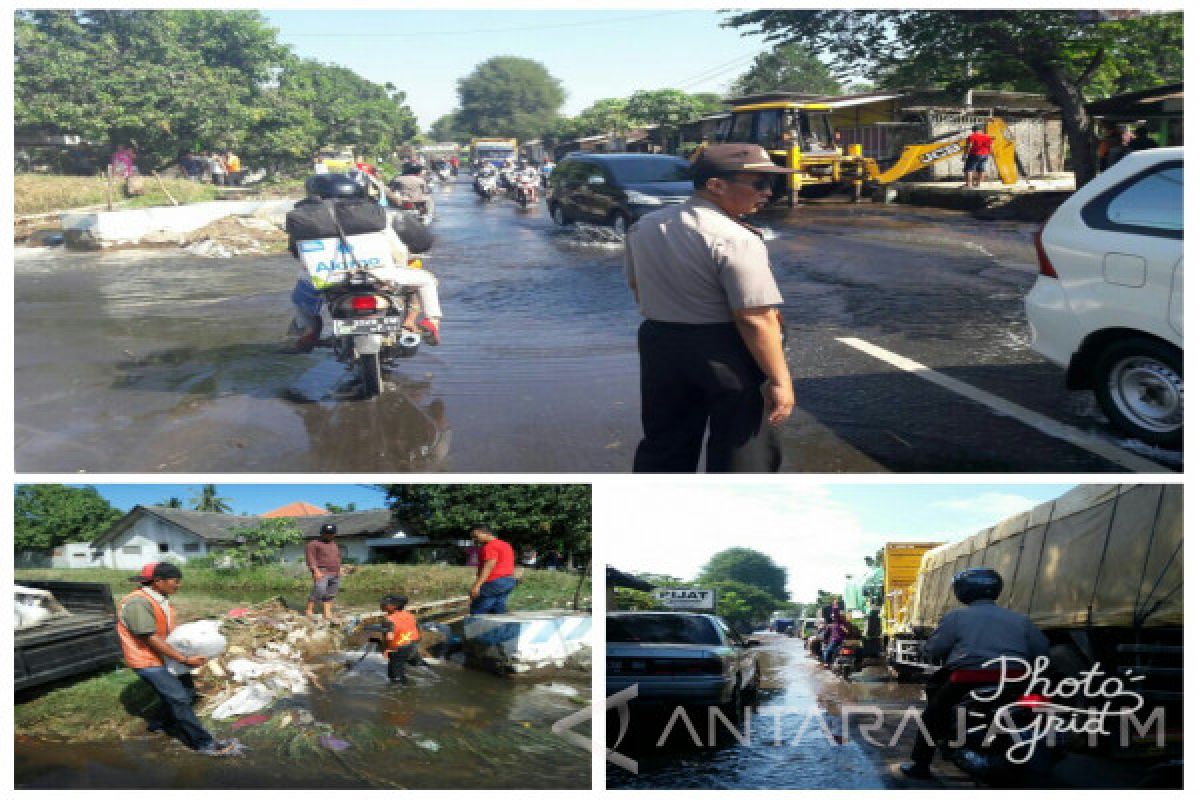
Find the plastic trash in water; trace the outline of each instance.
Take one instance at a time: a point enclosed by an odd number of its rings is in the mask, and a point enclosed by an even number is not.
[[[275,694],[263,684],[257,683],[252,683],[241,689],[223,702],[212,711],[211,717],[218,720],[230,717],[251,714],[261,710],[270,704],[275,698]]]
[[[260,725],[271,719],[271,715],[267,714],[253,714],[240,719],[231,726],[233,730]]]
[[[440,750],[440,746],[436,741],[426,739],[424,740],[420,740],[416,742],[417,746],[432,752],[436,752]]]
[[[245,616],[250,613],[250,608],[239,607],[230,610],[227,615],[228,617],[235,618],[240,618]]]
[[[321,746],[334,752],[340,752],[351,747],[349,742],[330,735],[325,735],[318,738],[318,742]]]

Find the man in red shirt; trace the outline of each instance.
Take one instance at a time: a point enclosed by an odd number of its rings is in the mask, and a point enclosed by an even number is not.
[[[471,603],[470,614],[500,614],[506,612],[507,598],[516,586],[514,574],[515,557],[511,545],[497,537],[487,527],[477,526],[471,530],[471,537],[480,548],[479,561],[476,579],[470,590]]]
[[[966,139],[967,151],[964,161],[965,185],[974,188],[979,188],[988,159],[991,154],[994,137],[982,132],[981,126],[975,124]]]

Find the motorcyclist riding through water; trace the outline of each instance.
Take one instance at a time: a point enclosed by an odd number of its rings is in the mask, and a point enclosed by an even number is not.
[[[1022,660],[1031,666],[1035,658],[1049,654],[1049,641],[1026,615],[995,605],[1004,585],[1001,575],[991,568],[974,567],[958,572],[953,579],[952,586],[955,596],[965,606],[948,611],[924,646],[926,655],[932,659],[945,659],[944,666],[932,675],[926,687],[927,707],[920,717],[932,741],[919,734],[912,750],[912,763],[901,766],[901,771],[910,778],[927,779],[932,777],[930,765],[936,752],[936,743],[953,737],[954,709],[977,685],[953,682],[950,675],[958,670],[981,669],[991,661],[993,667],[1001,656]]]
[[[422,333],[428,344],[440,343],[440,320],[442,315],[435,277],[429,271],[409,267],[409,250],[391,224],[380,231],[363,236],[379,237],[377,250],[387,255],[380,259],[383,263],[370,265],[369,271],[376,280],[416,290],[421,309],[412,309],[404,321],[405,328]],[[322,329],[321,309],[324,295],[314,285],[308,270],[301,263],[300,272],[291,297],[294,308],[294,316],[289,331],[294,337],[288,351],[300,353],[310,352],[319,340]],[[296,206],[326,202],[361,201],[366,198],[366,185],[345,174],[318,174],[308,178],[305,184],[307,198]],[[289,251],[299,259],[302,243],[292,239],[289,243]],[[419,312],[424,312],[424,318],[418,322]]]

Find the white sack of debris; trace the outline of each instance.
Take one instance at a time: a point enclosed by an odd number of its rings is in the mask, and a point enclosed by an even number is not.
[[[225,652],[228,640],[219,632],[220,620],[201,620],[177,626],[166,638],[166,642],[186,656],[202,656],[206,658],[214,658]],[[181,674],[192,671],[191,668],[172,660],[166,665],[173,674]]]

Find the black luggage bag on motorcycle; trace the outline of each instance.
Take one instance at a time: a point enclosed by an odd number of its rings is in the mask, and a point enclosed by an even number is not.
[[[287,214],[285,229],[293,241],[321,239],[380,232],[387,227],[387,214],[383,207],[367,199],[354,199],[301,201]],[[336,217],[336,222],[330,211],[331,206]]]

